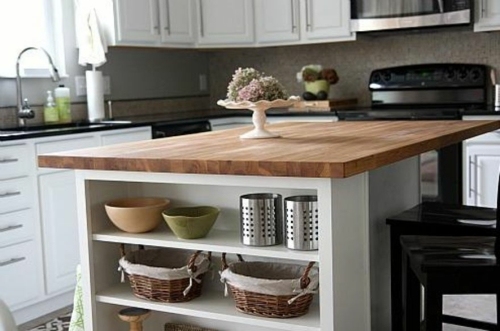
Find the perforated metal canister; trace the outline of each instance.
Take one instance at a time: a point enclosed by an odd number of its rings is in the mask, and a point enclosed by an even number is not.
[[[285,201],[286,227],[286,247],[290,249],[299,250],[318,250],[319,234],[319,225],[317,201],[317,195],[304,195],[302,196],[297,196],[287,197]]]
[[[280,194],[266,193],[257,193],[244,195],[240,197],[240,219],[241,241],[244,245],[255,246],[264,246],[277,245],[282,243],[283,226],[282,211],[282,198]]]

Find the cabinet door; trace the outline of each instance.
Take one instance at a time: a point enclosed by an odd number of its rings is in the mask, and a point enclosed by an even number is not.
[[[72,288],[75,284],[76,278],[76,267],[79,262],[78,226],[76,216],[76,189],[74,171],[63,171],[47,174],[39,175],[38,181],[40,194],[40,204],[43,233],[44,252],[46,267],[46,290],[48,294]]]
[[[155,44],[159,39],[159,33],[158,0],[115,0],[117,28],[117,36],[118,42],[122,43]]]
[[[195,15],[194,4],[192,0],[159,0],[159,7],[161,32],[160,33],[162,43],[171,44],[171,43],[178,44],[194,44],[195,40],[195,30],[194,19]]]
[[[144,140],[149,140],[152,138],[151,127],[140,127],[142,128],[137,128],[121,130],[114,130],[108,133],[103,133],[101,137],[101,145],[104,146],[122,143],[132,142]]]
[[[197,4],[198,6],[199,44],[219,44],[223,45],[232,44],[250,44],[254,42],[253,24],[254,20],[253,15],[253,4],[252,0],[198,0]]]
[[[476,0],[476,22],[474,26],[474,31],[483,31],[500,30],[500,2],[497,0]]]
[[[255,0],[255,16],[257,39],[259,43],[276,42],[297,41],[300,39],[299,26],[299,0]]]
[[[316,40],[336,38],[352,38],[349,22],[350,18],[350,0],[303,0],[305,7],[304,14],[305,25],[303,26],[305,30],[305,36],[307,40]]]
[[[467,204],[486,207],[496,207],[497,187],[498,174],[500,165],[500,149],[494,145],[479,145],[477,146],[467,146],[467,168],[466,179],[464,184]]]
[[[39,298],[41,294],[41,281],[40,277],[41,273],[39,259],[37,252],[37,245],[33,241],[29,241],[1,248],[0,249],[0,295],[12,311],[19,307],[26,306],[26,304]]]

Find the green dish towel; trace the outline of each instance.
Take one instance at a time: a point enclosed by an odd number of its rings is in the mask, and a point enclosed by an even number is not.
[[[73,308],[69,327],[69,331],[84,331],[84,314],[82,298],[81,274],[81,265],[77,265],[77,281],[74,295]]]

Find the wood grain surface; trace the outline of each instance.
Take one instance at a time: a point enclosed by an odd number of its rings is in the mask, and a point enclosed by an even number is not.
[[[59,168],[183,173],[308,177],[343,178],[381,167],[388,164],[461,141],[500,128],[500,121],[369,121],[365,122],[296,122],[280,123],[266,126],[269,130],[280,134],[282,138],[240,140],[239,135],[250,130],[251,126],[233,129],[131,143],[50,154],[39,156],[39,166]]]

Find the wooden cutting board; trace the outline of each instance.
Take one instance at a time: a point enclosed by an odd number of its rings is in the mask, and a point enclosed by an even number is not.
[[[308,101],[304,100],[298,101],[291,107],[290,106],[289,111],[330,111],[333,109],[343,108],[357,105],[357,98],[338,98],[340,99],[318,100],[312,100]]]

